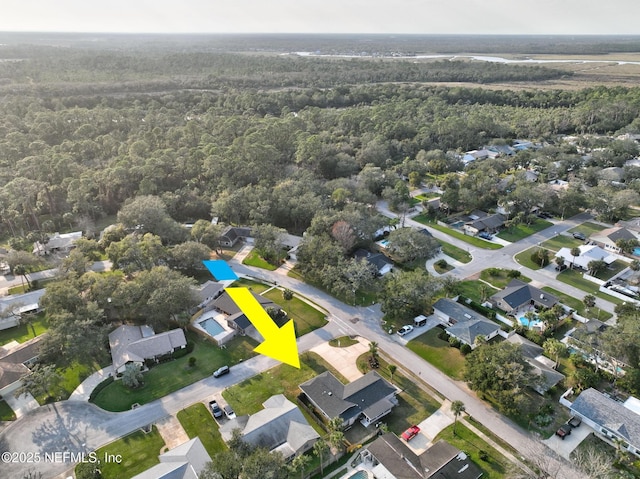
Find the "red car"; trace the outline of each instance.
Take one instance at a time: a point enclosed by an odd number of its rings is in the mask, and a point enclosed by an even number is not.
[[[420,432],[420,428],[418,426],[414,425],[402,433],[401,438],[408,442],[409,441],[413,438]]]

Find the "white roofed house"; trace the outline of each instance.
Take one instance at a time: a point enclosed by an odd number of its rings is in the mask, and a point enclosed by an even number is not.
[[[596,245],[582,245],[578,247],[581,255],[574,257],[571,253],[571,248],[563,247],[556,253],[556,257],[562,257],[565,261],[565,263],[574,267],[578,267],[586,271],[589,270],[588,264],[592,261],[599,260],[603,260],[608,266],[616,260],[616,257]]]
[[[36,241],[33,245],[33,254],[42,256],[52,254],[59,253],[68,254],[74,246],[75,241],[82,238],[82,231],[66,233],[61,234],[57,232],[50,236],[46,242]]]
[[[21,317],[26,314],[32,314],[40,311],[39,300],[45,294],[45,289],[41,289],[22,294],[8,296],[0,298],[0,330],[7,329],[19,325]]]
[[[126,365],[130,363],[135,363],[143,366],[146,360],[155,361],[178,350],[186,347],[187,343],[183,330],[179,328],[157,334],[148,326],[140,326],[122,325],[109,334],[109,341],[114,371],[120,373],[124,372]]]

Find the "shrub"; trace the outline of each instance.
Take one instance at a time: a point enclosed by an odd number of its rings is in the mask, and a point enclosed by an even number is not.
[[[521,272],[517,270],[512,269],[508,271],[507,275],[511,278],[518,278],[520,277],[522,273]]]
[[[488,461],[489,457],[488,453],[486,451],[482,450],[481,449],[478,453],[479,457],[482,461]]]
[[[292,299],[294,295],[293,291],[292,291],[289,289],[284,289],[282,293],[283,299],[288,301]]]
[[[456,338],[452,336],[450,336],[448,342],[451,347],[460,348],[461,344],[461,342]]]
[[[180,349],[172,353],[172,357],[173,359],[177,359],[185,356],[193,352],[194,347],[194,343],[189,341],[184,349]]]
[[[197,360],[195,356],[191,356],[188,361],[188,363],[189,367],[193,368],[195,365]]]
[[[532,253],[530,258],[532,262],[542,267],[548,266],[549,262],[549,255],[547,250],[542,250],[541,254],[538,250],[533,253]]]
[[[434,265],[444,269],[445,268],[449,265],[448,264],[446,260],[442,259],[440,259],[434,263]]]
[[[471,352],[472,352],[472,349],[470,345],[465,343],[460,346],[460,352],[465,356]]]

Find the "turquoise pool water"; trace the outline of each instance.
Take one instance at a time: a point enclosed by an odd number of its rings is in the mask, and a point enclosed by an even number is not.
[[[199,325],[209,333],[213,337],[225,331],[223,327],[213,318],[209,318],[199,323]]]
[[[368,479],[368,474],[366,471],[360,470],[349,476],[349,478],[347,479]]]
[[[633,255],[636,256],[640,256],[640,247],[635,247],[633,251]]]
[[[385,247],[386,248],[389,242],[389,241],[385,239],[386,240],[382,240],[379,242],[381,246]]]
[[[542,324],[542,321],[537,320],[533,320],[529,321],[529,319],[524,316],[517,318],[521,325],[526,326],[524,327],[530,328],[538,326]]]

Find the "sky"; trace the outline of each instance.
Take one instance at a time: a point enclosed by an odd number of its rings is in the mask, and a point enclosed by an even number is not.
[[[640,0],[269,0],[3,0],[0,12],[0,31],[105,32],[132,33],[376,33],[453,34],[640,34]]]

